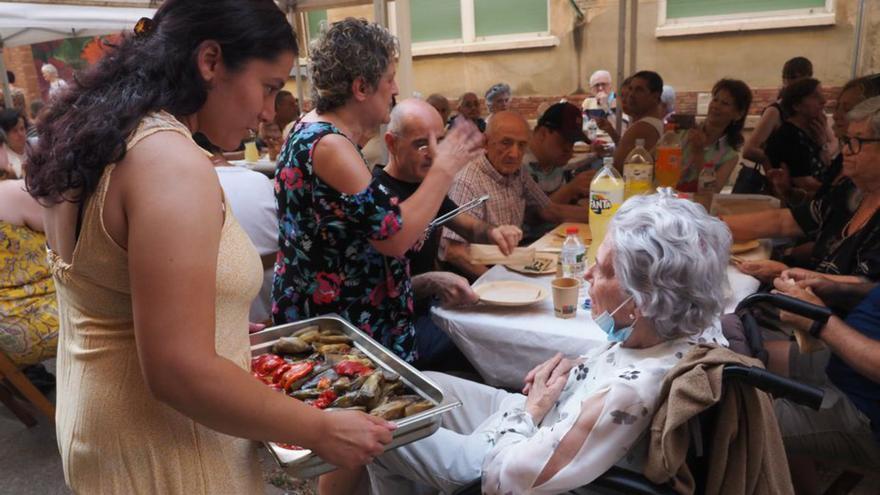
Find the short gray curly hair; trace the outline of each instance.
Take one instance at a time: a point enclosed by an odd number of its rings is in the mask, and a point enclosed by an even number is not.
[[[623,204],[609,225],[609,234],[614,254],[613,263],[616,276],[622,287],[632,297],[641,314],[652,321],[659,336],[667,340],[697,334],[706,328],[720,315],[728,286],[726,273],[732,236],[723,222],[708,215],[700,205],[688,200],[675,198],[668,190],[657,194],[633,197]]]
[[[875,137],[880,136],[880,96],[876,96],[863,101],[854,107],[847,115],[848,122],[860,122],[868,119],[872,131]]]
[[[356,78],[361,77],[374,89],[381,77],[398,54],[398,41],[385,27],[367,21],[349,17],[332,25],[329,30],[313,43],[311,47],[309,68],[312,86],[312,97],[318,114],[343,106],[352,96],[352,84]]]

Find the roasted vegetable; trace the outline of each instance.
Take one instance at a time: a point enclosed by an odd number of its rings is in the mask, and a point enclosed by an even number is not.
[[[282,357],[274,354],[264,354],[252,360],[252,370],[262,375],[270,374],[275,368],[285,362]]]
[[[272,347],[272,351],[278,354],[301,354],[314,351],[313,346],[297,337],[281,337]]]
[[[316,343],[315,346],[316,350],[321,354],[345,354],[352,350],[351,349],[350,345],[344,343],[326,344]]]
[[[433,403],[427,400],[421,400],[406,406],[404,410],[404,416],[407,417],[424,411],[432,408],[434,405]]]
[[[318,408],[329,410],[359,410],[387,420],[392,420],[419,413],[435,406],[432,402],[417,395],[403,395],[409,390],[397,373],[383,369],[361,350],[353,346],[353,341],[349,336],[334,330],[322,330],[316,325],[299,330],[290,336],[281,338],[272,345],[272,352],[254,358],[251,364],[253,375],[274,389],[286,392],[290,396]]]
[[[314,363],[306,361],[307,362],[300,362],[292,364],[290,369],[284,373],[279,381],[279,385],[285,390],[290,390],[292,385],[297,381],[308,376],[312,371],[314,367]]]
[[[315,403],[311,404],[320,409],[324,409],[330,406],[331,403],[336,400],[337,396],[333,390],[324,390],[320,395],[314,402]]]
[[[369,412],[370,415],[376,416],[386,420],[398,419],[404,416],[406,407],[414,402],[409,399],[394,399],[383,403]]]
[[[352,361],[343,361],[337,364],[334,369],[339,375],[354,376],[364,376],[373,372],[373,368],[357,361]]]

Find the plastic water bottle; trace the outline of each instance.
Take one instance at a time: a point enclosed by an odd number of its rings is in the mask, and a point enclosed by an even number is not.
[[[624,161],[623,169],[623,173],[625,184],[625,192],[624,197],[627,199],[638,194],[650,193],[653,188],[654,176],[654,168],[653,159],[650,154],[644,147],[645,142],[644,139],[636,139],[636,145]]]
[[[579,231],[577,227],[568,227],[565,232],[566,238],[562,246],[560,255],[562,267],[562,276],[576,279],[582,284],[585,268],[585,248],[579,236]]]
[[[599,128],[594,119],[585,120],[583,127],[586,135],[591,142],[597,139]]]
[[[706,163],[698,176],[698,188],[695,200],[702,205],[708,211],[710,206],[712,197],[716,191],[717,185],[717,179],[715,169],[713,163]]]
[[[591,183],[589,195],[589,222],[592,238],[588,252],[587,259],[588,264],[592,265],[595,261],[599,245],[603,242],[608,223],[624,201],[624,181],[613,165],[613,158],[605,157],[603,167],[596,175]]]

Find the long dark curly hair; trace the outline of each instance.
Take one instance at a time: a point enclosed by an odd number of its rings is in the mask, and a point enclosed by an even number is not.
[[[176,116],[192,115],[205,104],[208,88],[197,67],[198,50],[202,41],[215,40],[220,46],[224,65],[232,71],[239,70],[252,59],[274,60],[284,52],[297,52],[297,43],[292,28],[273,0],[166,0],[150,22],[140,23],[135,34],[125,34],[95,66],[77,75],[75,82],[41,114],[37,127],[39,140],[28,161],[27,187],[31,195],[47,205],[64,201],[83,202],[93,193],[106,166],[122,160],[126,152],[125,140],[149,112],[164,110]]]
[[[723,90],[727,91],[731,96],[738,111],[743,112],[742,117],[731,122],[724,131],[726,137],[729,145],[734,149],[739,149],[745,140],[742,133],[752,100],[752,91],[746,83],[740,80],[730,79],[720,79],[714,86],[712,90],[712,95],[715,95],[718,91]]]

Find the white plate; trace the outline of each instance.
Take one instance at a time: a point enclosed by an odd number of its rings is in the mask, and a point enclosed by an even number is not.
[[[276,162],[272,161],[268,159],[261,159],[255,162],[249,162],[245,160],[236,160],[230,161],[231,165],[247,168],[264,173],[269,172],[275,172]]]
[[[532,263],[526,264],[504,264],[509,269],[523,274],[532,275],[541,275],[552,274],[556,272],[558,256],[546,253],[536,254],[536,255]]]
[[[539,285],[525,282],[515,281],[498,281],[496,282],[490,282],[474,287],[474,291],[480,296],[480,301],[489,304],[503,306],[523,306],[532,304],[541,301],[547,297],[548,293],[547,289]]]

